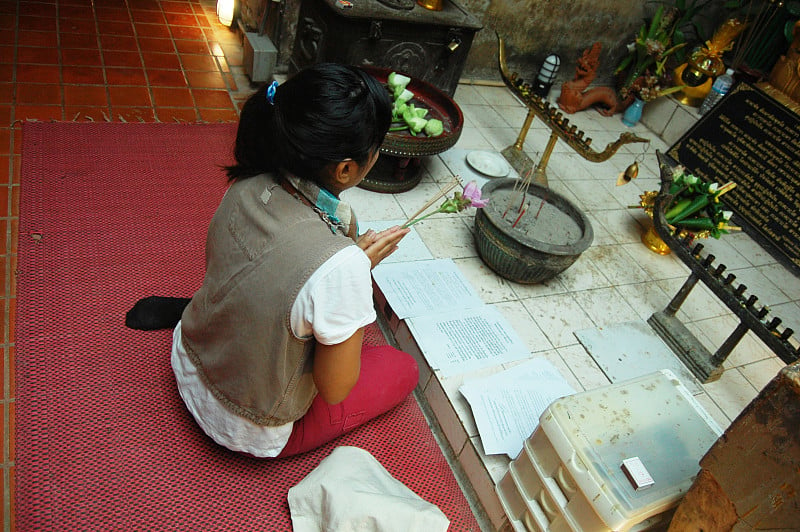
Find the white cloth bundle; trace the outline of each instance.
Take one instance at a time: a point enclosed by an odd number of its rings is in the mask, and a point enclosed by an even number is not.
[[[395,478],[368,452],[355,447],[342,446],[337,448],[300,482],[289,490],[288,499],[294,532],[348,532],[353,531],[396,532],[445,532],[449,526],[449,520],[436,506],[424,500]]]

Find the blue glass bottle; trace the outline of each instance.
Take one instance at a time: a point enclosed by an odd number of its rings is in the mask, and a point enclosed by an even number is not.
[[[622,118],[622,122],[628,127],[632,127],[638,123],[641,118],[644,105],[644,101],[637,97],[636,97],[633,102],[625,111]]]

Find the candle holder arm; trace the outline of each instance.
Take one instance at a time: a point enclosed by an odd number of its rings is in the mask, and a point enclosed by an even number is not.
[[[592,162],[602,162],[607,160],[616,153],[621,146],[630,143],[649,142],[649,139],[640,137],[630,132],[622,132],[618,139],[610,143],[601,151],[597,151],[591,148],[592,139],[585,136],[585,133],[570,123],[557,108],[533,92],[531,85],[524,82],[516,72],[510,74],[506,63],[505,43],[498,33],[498,61],[500,73],[504,83],[528,108],[529,113],[519,137],[524,140],[532,121],[531,114],[536,116],[546,124],[557,137],[563,140],[582,157]],[[514,147],[521,150],[521,144],[518,140]]]

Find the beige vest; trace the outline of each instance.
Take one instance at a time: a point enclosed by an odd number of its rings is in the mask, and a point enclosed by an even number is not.
[[[354,242],[339,232],[335,234],[312,208],[291,195],[271,176],[261,175],[236,182],[230,187],[211,221],[206,242],[206,275],[202,285],[182,315],[183,345],[209,389],[231,411],[259,425],[276,426],[299,419],[306,412],[317,392],[312,377],[314,341],[296,338],[290,328],[290,311],[299,291],[314,271],[334,254]]]

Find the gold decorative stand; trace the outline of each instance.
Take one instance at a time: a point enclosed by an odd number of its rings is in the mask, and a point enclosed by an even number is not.
[[[651,224],[647,230],[641,236],[642,243],[649,249],[654,252],[661,255],[667,255],[671,253],[671,250],[668,244],[661,238],[656,230],[654,225]]]
[[[521,176],[533,169],[533,182],[547,187],[546,168],[553,150],[560,137],[583,158],[592,162],[602,162],[608,160],[624,144],[638,142],[649,142],[649,140],[635,135],[629,132],[623,132],[617,140],[607,145],[603,151],[598,152],[590,148],[592,140],[574,125],[570,125],[569,120],[555,107],[532,91],[532,86],[519,78],[516,72],[509,74],[506,63],[504,42],[498,33],[498,59],[500,72],[505,85],[528,107],[528,113],[516,142],[500,152]],[[535,117],[540,118],[552,131],[546,147],[538,163],[535,164],[523,150],[523,145],[529,129]]]

